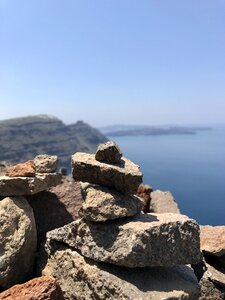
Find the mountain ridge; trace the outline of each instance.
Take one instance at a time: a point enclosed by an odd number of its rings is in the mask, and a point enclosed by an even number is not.
[[[73,153],[78,151],[93,152],[95,151],[98,144],[107,141],[106,137],[97,130],[86,123],[82,121],[78,121],[74,124],[66,125],[59,119],[57,117],[45,115],[32,115],[34,116],[29,116],[4,120],[0,120],[0,138],[1,142],[0,149],[0,161],[8,161],[14,163],[31,159],[38,154],[42,154],[44,153],[58,155],[60,159],[60,166],[68,166],[69,164],[70,157]]]

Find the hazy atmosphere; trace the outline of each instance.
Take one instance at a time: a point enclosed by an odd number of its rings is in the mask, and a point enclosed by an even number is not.
[[[225,0],[13,0],[0,0],[0,300],[39,300],[98,300],[140,300],[225,300]]]
[[[216,1],[148,1],[97,1],[19,0],[0,0],[0,96],[1,102],[0,119],[44,113],[57,116],[66,123],[71,123],[81,119],[95,126],[114,124],[204,124],[225,122],[225,37],[224,33],[225,23],[225,2],[220,0]]]

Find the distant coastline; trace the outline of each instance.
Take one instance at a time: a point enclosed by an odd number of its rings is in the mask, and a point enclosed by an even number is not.
[[[205,131],[212,130],[212,128],[210,127],[195,127],[167,126],[143,126],[145,127],[137,126],[124,126],[126,125],[121,126],[115,125],[115,127],[111,126],[102,128],[100,129],[102,133],[109,137],[131,136],[135,136],[158,135],[193,135],[197,134],[198,131]]]

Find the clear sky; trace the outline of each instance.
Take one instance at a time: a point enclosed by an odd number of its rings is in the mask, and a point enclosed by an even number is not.
[[[81,119],[95,126],[115,124],[131,124],[208,123],[225,122],[225,0],[85,0],[0,0],[0,119],[43,113],[55,115],[68,124]]]

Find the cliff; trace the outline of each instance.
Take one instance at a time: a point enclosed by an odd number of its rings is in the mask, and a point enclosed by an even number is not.
[[[0,149],[0,161],[9,161],[14,163],[27,160],[32,158],[36,155],[41,153],[54,154],[60,158],[60,165],[68,165],[71,154],[77,151],[94,152],[98,144],[106,141],[106,138],[97,130],[82,121],[78,121],[77,123],[70,125],[66,125],[59,119],[45,115],[38,115],[36,116],[31,116],[0,121],[0,138],[1,142]]]

